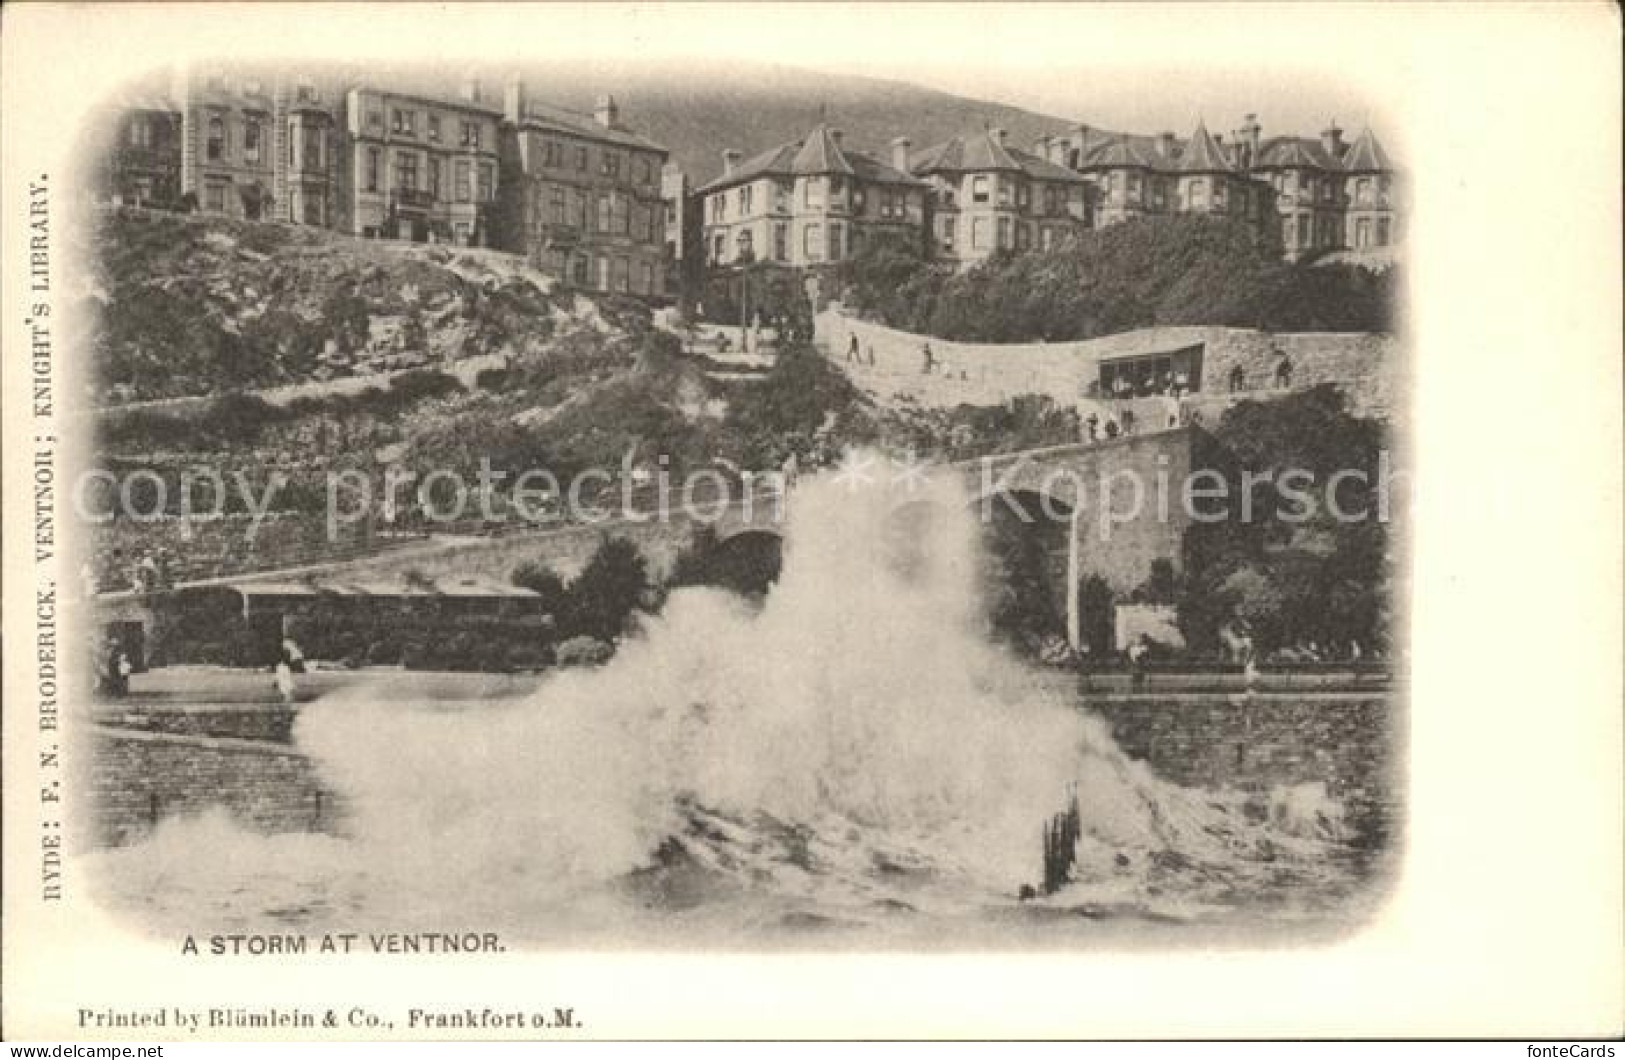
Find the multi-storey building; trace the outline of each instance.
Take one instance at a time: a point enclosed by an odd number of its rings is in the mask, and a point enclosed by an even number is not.
[[[1068,135],[1041,139],[1035,149],[1054,162],[1079,170],[1095,184],[1090,219],[1096,228],[1138,216],[1183,213],[1219,214],[1242,219],[1279,240],[1287,257],[1293,260],[1314,251],[1387,247],[1399,237],[1394,166],[1369,128],[1350,147],[1334,124],[1317,139],[1284,136],[1262,139],[1256,116],[1249,114],[1227,145],[1200,125],[1188,140],[1178,141],[1170,132],[1151,137],[1103,134],[1081,125]]]
[[[504,204],[498,245],[527,255],[540,267],[585,288],[660,298],[666,291],[666,226],[661,175],[667,150],[624,126],[613,97],[599,96],[593,115],[578,114],[527,98],[522,83],[513,80],[506,88],[502,186]]]
[[[498,159],[501,111],[476,101],[431,99],[372,87],[354,87],[345,96],[336,228],[354,235],[467,244],[489,243],[487,216],[497,197]]]
[[[1008,146],[1003,129],[992,129],[973,135],[955,137],[909,157],[908,170],[930,183],[930,237],[938,256],[968,266],[998,251],[1021,251],[1034,248],[1050,249],[1088,225],[1087,180],[1081,174],[1043,158]]]
[[[170,86],[153,81],[132,87],[103,108],[99,119],[90,131],[95,140],[91,148],[97,161],[96,188],[98,195],[119,205],[173,207],[180,197],[180,161],[181,111],[169,94]]]
[[[891,232],[919,240],[925,228],[927,184],[906,171],[908,141],[894,143],[892,165],[844,146],[842,132],[820,124],[802,139],[783,144],[743,161],[736,150],[724,151],[724,173],[699,190],[704,212],[705,259],[710,266],[733,266],[763,261],[801,268],[822,266],[842,261],[876,234]]]
[[[704,235],[702,201],[694,192],[687,175],[675,164],[669,163],[662,170],[662,198],[664,205],[667,280],[666,287],[668,294],[679,299],[685,306],[690,305],[698,295],[701,286],[704,261],[703,248]]]
[[[1343,181],[1343,196],[1346,207],[1344,245],[1358,251],[1389,246],[1400,238],[1395,167],[1368,127],[1348,151],[1339,158]]]

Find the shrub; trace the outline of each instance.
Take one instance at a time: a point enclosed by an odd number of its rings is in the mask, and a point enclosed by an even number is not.
[[[614,650],[610,643],[588,636],[574,636],[559,644],[556,650],[556,658],[558,666],[601,665],[612,657]]]

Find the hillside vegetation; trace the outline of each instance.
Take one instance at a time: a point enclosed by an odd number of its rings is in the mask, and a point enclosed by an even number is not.
[[[846,298],[861,314],[900,329],[963,341],[1012,342],[1081,340],[1156,325],[1223,325],[1275,331],[1393,331],[1396,323],[1396,295],[1403,280],[1397,267],[1375,272],[1352,264],[1281,261],[1279,249],[1240,222],[1194,216],[1171,216],[1134,220],[1083,233],[1051,251],[996,255],[964,272],[924,259],[914,241],[874,239],[842,269]]]
[[[596,313],[517,258],[490,251],[359,240],[318,229],[111,208],[98,213],[93,231],[92,278],[85,293],[100,324],[91,342],[100,405],[268,387],[446,364],[483,353],[522,358],[539,353],[556,335],[575,327],[600,328]]]

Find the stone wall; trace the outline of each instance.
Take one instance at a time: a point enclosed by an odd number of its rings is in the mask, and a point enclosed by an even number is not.
[[[882,400],[942,407],[1001,404],[1021,394],[1045,394],[1064,406],[1077,402],[1102,359],[1169,352],[1196,345],[1203,346],[1202,392],[1196,403],[1209,415],[1239,397],[1268,395],[1275,387],[1275,365],[1283,352],[1293,363],[1292,389],[1302,389],[1327,381],[1343,384],[1355,408],[1371,415],[1385,415],[1399,400],[1400,347],[1394,336],[1360,333],[1309,333],[1275,334],[1249,329],[1208,326],[1174,326],[1146,328],[1084,341],[1020,344],[981,344],[953,342],[895,330],[831,310],[816,317],[816,337],[833,361],[847,370],[859,385]],[[1229,374],[1237,365],[1243,369],[1245,393],[1229,394]],[[938,368],[931,374],[922,373],[923,347],[928,341]],[[847,361],[850,338],[857,335],[861,364]]]
[[[1376,693],[1368,697],[1314,699],[1296,696],[1246,698],[1099,700],[1090,707],[1106,720],[1117,743],[1129,756],[1146,761],[1155,773],[1180,785],[1265,792],[1276,786],[1323,782],[1329,794],[1344,803],[1357,845],[1374,850],[1388,848],[1399,836],[1403,822],[1403,792],[1400,775],[1403,706],[1392,697]]]
[[[121,845],[140,840],[162,819],[223,806],[243,826],[265,832],[336,831],[342,820],[342,800],[322,787],[309,760],[292,747],[260,741],[142,732],[95,725],[88,731],[87,748],[90,767],[86,778],[93,806],[88,828],[81,828],[83,840],[96,846]]]

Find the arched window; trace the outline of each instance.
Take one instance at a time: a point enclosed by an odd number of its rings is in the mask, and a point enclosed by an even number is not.
[[[222,160],[225,155],[225,128],[223,119],[216,114],[209,119],[207,137],[207,156],[209,160]]]

